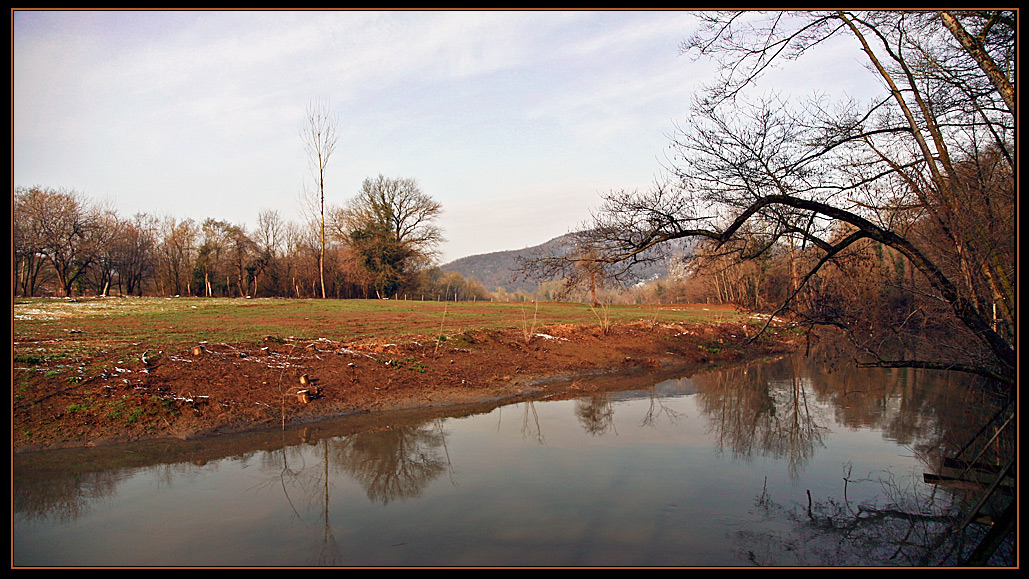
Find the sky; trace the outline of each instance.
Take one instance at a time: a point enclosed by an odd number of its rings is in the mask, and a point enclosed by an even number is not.
[[[680,54],[680,46],[698,26],[694,13],[680,11],[12,11],[12,185],[70,189],[113,206],[124,218],[139,213],[201,221],[210,217],[253,227],[261,210],[276,210],[285,220],[304,221],[301,198],[314,184],[301,135],[310,103],[323,100],[339,118],[340,138],[326,171],[326,205],[341,205],[357,194],[366,177],[410,178],[444,207],[439,223],[447,240],[440,248],[440,263],[470,255],[531,247],[578,228],[610,191],[645,189],[664,174],[671,133],[687,119],[693,91],[713,77],[714,65]],[[827,52],[805,79],[779,79],[793,90],[854,81]]]

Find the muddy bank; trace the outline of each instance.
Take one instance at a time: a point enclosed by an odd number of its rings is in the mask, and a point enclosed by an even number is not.
[[[74,384],[41,375],[20,379],[13,406],[12,429],[14,452],[171,438],[190,439],[250,431],[290,428],[334,417],[486,403],[540,396],[577,395],[606,388],[626,387],[625,380],[602,380],[602,376],[663,367],[702,367],[747,357],[787,351],[794,346],[788,338],[773,330],[751,344],[747,339],[756,328],[742,324],[699,325],[638,323],[605,327],[561,325],[541,327],[531,334],[516,330],[471,331],[437,340],[384,343],[346,343],[321,340],[300,342],[269,335],[260,344],[198,344],[182,351],[152,352],[131,364],[108,368]]]

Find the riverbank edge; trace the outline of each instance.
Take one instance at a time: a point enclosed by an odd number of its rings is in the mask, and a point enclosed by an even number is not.
[[[145,442],[181,442],[260,432],[274,432],[314,425],[323,422],[361,416],[386,417],[406,412],[421,411],[436,411],[486,405],[498,406],[525,400],[577,396],[603,391],[633,390],[648,387],[635,384],[624,385],[624,381],[629,375],[647,376],[671,370],[689,375],[728,364],[751,361],[770,356],[787,354],[797,350],[797,338],[778,335],[774,340],[764,340],[761,346],[745,340],[725,346],[719,353],[707,353],[701,362],[672,357],[635,361],[631,364],[613,364],[587,370],[534,373],[503,380],[485,392],[471,391],[449,386],[440,400],[424,402],[424,390],[415,390],[403,399],[376,403],[374,407],[368,406],[342,411],[330,409],[295,417],[284,425],[272,419],[228,425],[219,425],[171,435],[118,431],[109,436],[86,439],[57,440],[42,444],[18,444],[12,441],[12,455],[82,448],[101,448]],[[589,390],[580,389],[584,380],[589,380]],[[602,385],[609,378],[612,384]]]

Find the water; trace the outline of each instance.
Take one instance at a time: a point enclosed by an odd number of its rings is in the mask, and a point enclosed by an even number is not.
[[[12,559],[15,566],[452,566],[683,566],[909,564],[904,557],[880,561],[883,537],[871,537],[866,548],[855,525],[849,546],[841,548],[840,533],[821,524],[831,518],[844,527],[858,521],[852,513],[899,506],[910,496],[936,496],[922,481],[926,454],[942,445],[955,414],[967,413],[974,394],[948,376],[906,370],[827,374],[797,359],[782,359],[705,372],[686,378],[656,377],[652,388],[466,410],[459,416],[397,415],[392,424],[375,423],[370,417],[320,424],[296,430],[208,440],[39,453],[15,458]]]

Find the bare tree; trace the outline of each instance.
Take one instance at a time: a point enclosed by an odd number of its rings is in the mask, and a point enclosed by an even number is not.
[[[113,218],[113,213],[90,201],[77,192],[37,187],[33,187],[22,194],[18,209],[22,212],[14,218],[25,221],[35,241],[32,250],[46,257],[55,272],[59,286],[65,296],[71,296],[76,285],[96,263],[108,243],[115,236],[117,220]]]
[[[284,258],[286,270],[284,274],[288,279],[292,296],[298,298],[316,296],[319,276],[318,270],[320,249],[316,231],[305,224],[301,224],[291,221],[286,223],[284,230]]]
[[[113,243],[114,264],[118,277],[118,282],[127,294],[136,294],[142,297],[144,281],[151,276],[155,268],[156,256],[158,223],[155,217],[140,212],[130,220],[124,220],[118,237]]]
[[[308,106],[307,111],[306,124],[300,134],[309,158],[309,164],[318,189],[320,204],[320,238],[321,246],[319,258],[319,271],[322,299],[326,297],[324,270],[325,252],[325,194],[324,183],[326,169],[339,138],[338,129],[338,118],[332,114],[327,103],[320,101],[315,101]]]
[[[43,248],[42,221],[38,218],[42,215],[39,196],[40,192],[39,188],[28,188],[20,187],[15,190],[12,202],[12,232],[14,279],[14,292],[18,294],[20,286],[21,295],[26,297],[35,295],[40,282],[50,272],[44,268],[47,262]]]
[[[257,228],[253,236],[257,254],[255,259],[254,290],[253,294],[257,296],[259,279],[266,271],[271,270],[274,280],[277,269],[277,263],[283,240],[285,225],[277,211],[271,210],[263,210],[258,214]],[[278,287],[273,290],[277,293]]]
[[[540,250],[540,253],[518,259],[519,273],[527,279],[542,282],[560,279],[560,284],[555,296],[559,299],[566,299],[579,291],[585,292],[594,308],[601,306],[597,294],[597,290],[614,283],[619,277],[618,267],[605,260],[601,250],[594,246],[592,236],[579,234],[566,237],[564,244]],[[575,264],[571,268],[566,264]]]
[[[120,259],[118,246],[128,223],[120,219],[113,210],[101,210],[94,214],[96,237],[93,261],[81,276],[85,285],[90,285],[95,289],[96,295],[107,296],[111,286],[116,281],[119,271]]]
[[[225,256],[228,252],[229,236],[227,232],[231,225],[224,221],[206,218],[200,226],[200,243],[197,249],[196,266],[203,274],[203,295],[207,297],[214,297],[214,288],[219,287],[224,267]],[[230,289],[230,281],[226,274],[223,291],[227,296]]]
[[[247,232],[244,225],[225,224],[222,231],[225,244],[225,261],[235,276],[235,281],[240,297],[250,297],[249,289],[252,280],[256,279],[257,272],[260,267],[259,260],[256,250],[256,245]]]
[[[1014,72],[1014,18],[1012,12],[832,12],[797,13],[702,13],[708,25],[684,44],[684,50],[718,59],[724,75],[698,95],[690,122],[673,137],[672,183],[641,192],[611,192],[592,221],[579,234],[611,264],[632,264],[647,258],[647,251],[675,239],[700,238],[717,248],[731,247],[742,260],[779,248],[796,249],[796,272],[781,311],[797,303],[798,295],[812,287],[825,266],[868,244],[888,248],[919,274],[914,284],[899,288],[914,299],[928,298],[947,306],[954,354],[946,360],[896,354],[878,346],[887,342],[883,334],[861,342],[874,365],[962,370],[987,375],[1007,385],[1015,385],[1015,293],[1014,187],[1015,111],[1006,91]],[[866,104],[845,101],[832,108],[820,99],[803,102],[764,95],[752,100],[746,91],[771,67],[798,59],[839,35],[849,35],[886,93]],[[953,33],[955,20],[963,29],[974,28],[972,45]],[[811,320],[850,329],[834,319]],[[884,329],[885,333],[908,331],[910,326]]]
[[[193,269],[197,256],[197,239],[199,235],[199,226],[191,219],[179,220],[173,217],[165,217],[159,227],[160,240],[157,249],[158,289],[160,293],[169,293],[176,295],[192,293],[191,280]]]

